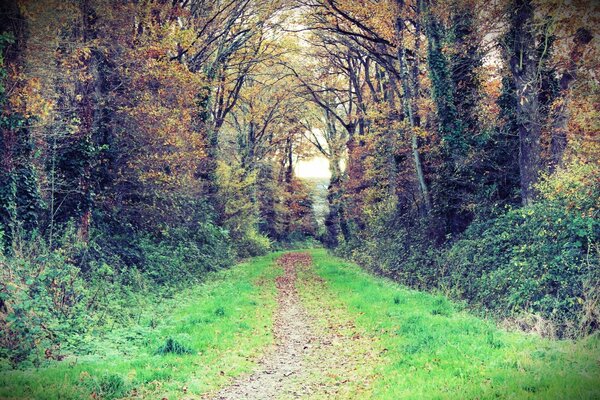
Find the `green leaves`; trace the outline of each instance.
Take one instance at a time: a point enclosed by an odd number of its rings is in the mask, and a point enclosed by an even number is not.
[[[448,252],[446,261],[451,267],[451,275],[446,279],[470,301],[484,306],[504,316],[522,312],[532,312],[554,321],[561,334],[574,335],[578,332],[566,330],[569,325],[578,323],[584,312],[584,304],[576,299],[584,297],[584,285],[595,280],[598,272],[593,267],[595,256],[590,246],[599,239],[592,233],[600,228],[598,222],[591,218],[583,218],[580,214],[571,212],[555,201],[546,200],[525,208],[510,211],[490,223],[475,223],[467,232],[464,238],[458,241]]]

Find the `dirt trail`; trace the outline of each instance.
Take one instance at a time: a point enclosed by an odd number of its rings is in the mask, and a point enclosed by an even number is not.
[[[293,253],[282,256],[277,262],[284,268],[284,274],[277,278],[278,300],[278,307],[274,323],[275,348],[261,360],[256,371],[249,376],[243,377],[216,394],[212,399],[230,400],[253,399],[275,399],[279,397],[294,398],[301,398],[307,394],[300,386],[292,384],[292,377],[301,375],[304,368],[305,358],[315,338],[311,328],[312,322],[301,302],[296,286],[297,273],[296,268],[309,267],[312,261],[310,255],[305,253]]]

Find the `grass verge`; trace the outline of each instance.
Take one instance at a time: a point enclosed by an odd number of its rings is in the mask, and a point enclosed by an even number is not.
[[[87,338],[94,350],[88,355],[71,356],[60,362],[52,362],[40,369],[12,370],[0,370],[0,399],[32,399],[137,398],[168,399],[193,398],[197,395],[211,391],[225,384],[233,377],[252,369],[257,358],[266,346],[272,343],[272,318],[276,303],[276,290],[273,279],[280,273],[274,262],[277,254],[270,254],[213,274],[202,284],[188,288],[147,310],[142,310],[139,324],[118,329],[99,337]]]
[[[600,399],[600,336],[596,334],[580,341],[551,341],[527,333],[502,331],[492,322],[475,317],[460,309],[460,306],[443,297],[407,289],[388,280],[370,275],[355,265],[331,256],[323,250],[310,250],[315,264],[315,273],[324,280],[322,299],[337,299],[334,305],[345,319],[354,319],[353,329],[345,334],[371,337],[373,346],[378,348],[379,356],[365,359],[363,370],[374,371],[373,381],[367,386],[361,385],[360,399],[389,399]],[[303,293],[309,302],[307,308],[312,309],[316,306],[310,303],[315,294]]]

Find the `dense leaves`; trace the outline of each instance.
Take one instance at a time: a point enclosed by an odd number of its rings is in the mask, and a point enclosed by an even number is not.
[[[368,267],[416,288],[446,291],[502,318],[516,318],[521,322],[533,315],[554,328],[545,333],[569,336],[586,334],[598,327],[597,279],[596,272],[599,233],[597,226],[597,141],[583,132],[597,124],[597,111],[590,113],[588,92],[596,92],[598,80],[590,75],[595,70],[594,23],[598,18],[598,6],[586,1],[559,6],[533,1],[505,1],[492,5],[478,1],[435,2],[426,0],[373,2],[313,0],[305,23],[312,28],[305,53],[316,66],[314,75],[296,73],[308,100],[333,118],[334,130],[327,118],[321,118],[325,140],[332,131],[345,131],[346,170],[331,177],[327,244]],[[336,142],[312,140],[318,150],[332,161],[329,151]],[[589,118],[582,127],[578,114]],[[589,20],[576,15],[585,9]],[[570,84],[578,80],[581,91]]]
[[[229,265],[234,259],[250,257],[319,237],[324,244],[413,287],[444,290],[502,317],[532,315],[552,322],[558,335],[586,334],[598,328],[598,263],[597,186],[598,144],[597,5],[580,0],[567,3],[526,0],[503,0],[492,4],[479,0],[285,0],[209,1],[9,0],[0,7],[0,225],[2,284],[0,303],[2,354],[14,363],[60,357],[59,346],[68,347],[89,330],[110,323],[125,323],[135,315],[135,299],[152,293],[160,295]],[[317,155],[328,159],[330,176],[325,195],[297,176],[299,162]],[[90,382],[101,391],[122,391],[109,375],[104,382]],[[328,203],[316,218],[314,207]]]
[[[2,296],[0,300],[3,357],[15,363],[59,357],[88,331],[107,324],[124,323],[134,315],[138,296],[155,296],[184,283],[201,281],[209,272],[229,266],[236,259],[266,253],[274,241],[315,234],[308,192],[293,175],[302,140],[298,119],[298,99],[285,96],[286,72],[280,65],[286,51],[279,41],[287,7],[284,3],[261,1],[215,3],[199,2],[26,1],[16,0],[2,3],[0,47],[0,131],[0,239],[2,243]]]

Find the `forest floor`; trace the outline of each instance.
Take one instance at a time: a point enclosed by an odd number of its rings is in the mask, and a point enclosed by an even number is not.
[[[274,253],[214,274],[204,283],[182,291],[160,304],[141,311],[139,323],[89,338],[87,349],[72,354],[61,362],[47,362],[39,368],[0,371],[0,399],[399,399],[600,399],[600,336],[596,335],[577,341],[553,341],[531,334],[503,330],[492,321],[474,316],[462,305],[444,297],[407,289],[383,278],[372,276],[355,265],[332,256],[321,248],[300,252]],[[169,338],[192,350],[187,354],[166,354],[157,351]]]

